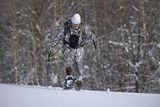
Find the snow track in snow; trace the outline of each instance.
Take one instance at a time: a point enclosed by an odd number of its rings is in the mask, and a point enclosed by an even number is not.
[[[69,90],[63,90],[62,88],[56,87],[54,88],[50,87],[32,86],[22,85],[18,85],[0,84],[0,107],[160,107],[160,94],[143,94],[131,93],[113,92],[95,91],[83,90],[79,91]]]

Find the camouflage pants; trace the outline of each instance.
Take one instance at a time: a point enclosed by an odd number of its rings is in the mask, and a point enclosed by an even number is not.
[[[64,69],[67,67],[72,66],[73,68],[73,75],[75,78],[79,78],[80,75],[81,77],[82,72],[81,72],[83,64],[83,59],[84,49],[82,47],[77,49],[73,49],[66,47],[64,47],[62,51],[63,59],[63,63]]]

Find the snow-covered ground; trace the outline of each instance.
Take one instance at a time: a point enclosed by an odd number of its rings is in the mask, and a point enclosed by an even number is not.
[[[83,90],[79,91],[69,90],[63,90],[60,88],[51,88],[33,86],[15,85],[4,84],[0,84],[0,107],[160,107],[160,94],[144,94],[128,93],[114,92],[94,91]]]

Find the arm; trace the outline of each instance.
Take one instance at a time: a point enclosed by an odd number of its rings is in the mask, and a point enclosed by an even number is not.
[[[51,52],[54,47],[60,42],[64,34],[64,29],[61,29],[57,35],[53,38],[49,51]]]
[[[86,40],[87,40],[89,44],[93,44],[95,49],[98,47],[96,47],[96,43],[95,40],[96,42],[95,36],[87,26],[85,26],[85,28]]]

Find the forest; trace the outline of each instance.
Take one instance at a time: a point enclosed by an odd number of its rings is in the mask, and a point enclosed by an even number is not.
[[[51,62],[48,63],[48,49],[52,42],[52,40],[56,35],[61,27],[63,27],[64,22],[74,14],[78,12],[81,16],[83,23],[87,25],[96,36],[97,49],[95,50],[91,44],[84,47],[85,51],[84,55],[83,70],[83,89],[96,90],[105,90],[109,89],[112,91],[146,93],[160,93],[160,10],[160,0],[0,0],[0,83],[1,83],[32,85],[49,86],[57,87],[62,86],[64,80],[65,74],[63,70],[62,57],[61,50],[62,42],[57,45],[54,49],[57,53],[51,54]],[[50,65],[48,72],[47,69],[48,64]]]

